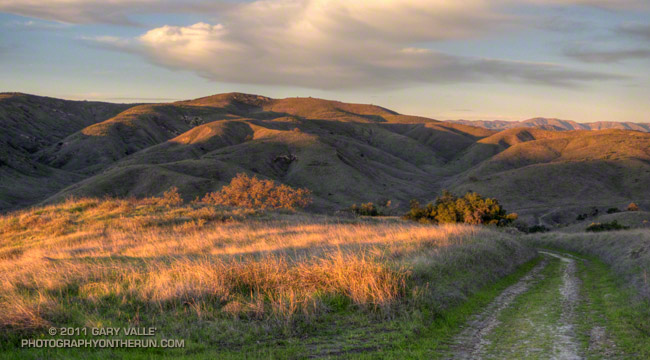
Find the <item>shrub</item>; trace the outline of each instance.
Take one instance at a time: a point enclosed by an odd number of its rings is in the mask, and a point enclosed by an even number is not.
[[[201,202],[217,205],[221,205],[241,207],[256,209],[265,209],[269,208],[276,209],[282,208],[291,209],[298,207],[303,208],[307,206],[312,202],[311,193],[308,189],[299,188],[295,189],[284,184],[278,184],[271,180],[258,179],[256,176],[250,177],[242,172],[231,180],[230,184],[223,187],[220,191],[206,194]]]
[[[611,231],[629,229],[629,227],[624,226],[620,224],[615,220],[609,223],[593,223],[586,228],[586,231],[590,232],[594,232]]]
[[[164,193],[162,198],[158,198],[157,203],[158,205],[167,206],[177,206],[183,204],[183,200],[178,191],[178,187],[171,187],[168,191],[164,192]]]
[[[457,197],[445,190],[442,196],[436,199],[435,203],[430,203],[425,207],[421,207],[420,203],[416,200],[411,200],[411,210],[403,217],[406,219],[428,223],[452,223],[485,224],[490,225],[505,226],[510,224],[517,219],[517,214],[507,214],[506,210],[501,207],[498,200],[490,198],[484,198],[477,193],[471,192],[466,193],[463,197]]]
[[[550,231],[546,226],[542,225],[534,225],[528,229],[528,233],[542,233]]]
[[[621,211],[617,208],[610,208],[607,210],[607,214],[619,213],[617,212]]]
[[[576,218],[577,221],[581,221],[586,219],[587,218],[587,214],[579,214]]]
[[[382,214],[374,203],[370,202],[369,203],[361,204],[359,207],[357,204],[353,204],[350,209],[355,215],[360,216],[378,216],[382,215]]]
[[[635,203],[630,203],[627,208],[627,211],[638,211],[640,210],[638,205]]]
[[[516,221],[511,225],[513,226],[518,230],[525,233],[529,234],[536,233],[542,233],[550,231],[550,229],[543,225],[537,225],[529,226],[524,222],[520,221]]]

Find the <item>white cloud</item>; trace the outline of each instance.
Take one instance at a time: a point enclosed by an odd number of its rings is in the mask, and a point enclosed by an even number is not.
[[[105,23],[109,24],[136,25],[129,16],[136,14],[172,13],[197,13],[222,9],[230,6],[227,2],[202,0],[0,0],[0,12],[15,14],[23,16],[73,24]]]
[[[555,65],[484,59],[471,59],[447,55],[416,45],[433,41],[480,36],[486,32],[512,25],[515,20],[498,13],[484,0],[469,0],[462,3],[443,0],[422,0],[357,2],[336,0],[261,0],[235,8],[223,14],[223,23],[215,25],[200,23],[185,27],[165,26],[153,29],[142,35],[130,49],[147,57],[150,61],[170,68],[191,70],[209,79],[226,82],[299,86],[326,89],[379,86],[389,87],[402,86],[412,83],[438,83],[495,79],[509,81],[523,81],[556,85],[573,85],[582,81],[612,78],[608,75],[569,70]]]
[[[76,23],[102,22],[129,23],[131,13],[174,12],[201,12],[206,15],[219,13],[220,24],[197,23],[190,26],[164,26],[152,29],[136,39],[95,38],[98,45],[140,54],[152,62],[169,68],[191,70],[208,79],[225,82],[300,86],[325,89],[380,86],[398,87],[413,83],[436,83],[491,80],[528,82],[568,86],[585,81],[614,78],[608,75],[568,69],[556,65],[458,57],[430,50],[427,45],[433,42],[478,37],[522,26],[522,20],[508,14],[507,8],[515,3],[538,6],[575,4],[601,6],[615,9],[636,8],[647,2],[636,0],[381,0],[364,1],[342,0],[259,0],[251,2],[230,3],[202,0],[47,0],[0,0],[0,10],[36,17]]]
[[[203,13],[238,6],[239,2],[232,0],[36,0],[0,0],[0,12],[16,14],[29,17],[76,24],[97,23],[122,24],[134,24],[130,16],[134,14],[179,13]],[[392,24],[396,26],[410,27],[411,22],[395,22],[393,16],[384,12],[387,8],[398,9],[399,15],[408,12],[423,20],[428,15],[426,3],[432,4],[438,14],[450,13],[458,15],[458,10],[465,9],[468,13],[506,5],[534,4],[542,6],[555,5],[559,6],[574,5],[593,6],[613,10],[627,10],[650,9],[650,2],[646,0],[451,0],[440,0],[422,1],[418,4],[414,1],[380,0],[354,1],[350,0],[343,6],[336,7],[340,11],[350,11],[352,15],[360,16],[359,10],[367,11],[370,18],[381,20],[383,25]],[[258,11],[263,11],[285,6],[291,2],[298,8],[303,7],[305,1],[269,1],[257,3]],[[322,6],[330,6],[331,1],[317,1]],[[449,22],[452,31],[459,31],[454,22]],[[415,14],[422,9],[425,13]],[[337,13],[344,17],[349,14]]]

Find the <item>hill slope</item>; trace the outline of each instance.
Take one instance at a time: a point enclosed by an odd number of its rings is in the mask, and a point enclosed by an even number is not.
[[[37,160],[39,151],[50,146],[55,146],[62,139],[75,132],[112,117],[132,106],[132,105],[79,101],[69,101],[17,93],[0,93],[0,180],[0,210],[23,204],[30,204],[41,201],[49,194],[57,191],[63,187],[82,179],[79,175],[66,172]]]
[[[315,201],[312,211],[335,211],[360,202],[390,200],[403,210],[414,197],[423,201],[433,200],[444,187],[459,192],[471,189],[500,199],[509,210],[519,212],[531,222],[552,218],[548,222],[559,221],[570,214],[548,216],[560,207],[565,213],[599,205],[621,206],[634,200],[644,206],[650,198],[650,134],[618,130],[596,131],[550,131],[531,128],[500,131],[403,115],[381,107],[309,98],[273,99],[256,95],[229,93],[173,103],[130,106],[95,103],[69,103],[68,116],[49,110],[49,117],[37,116],[38,104],[22,105],[29,110],[26,122],[55,128],[28,149],[7,140],[3,149],[14,161],[0,164],[3,188],[0,194],[0,209],[8,209],[37,203],[58,201],[68,196],[156,196],[176,185],[187,199],[217,190],[240,171],[314,191]],[[0,101],[1,124],[12,124],[12,139],[37,133],[35,125],[21,126],[10,105]],[[21,165],[24,169],[19,177],[14,174]],[[28,188],[39,188],[27,197]]]
[[[603,130],[612,129],[629,130],[645,132],[650,132],[650,123],[614,122],[615,121],[605,122],[579,123],[574,121],[549,118],[533,118],[523,121],[506,121],[496,120],[492,121],[480,120],[450,120],[448,122],[480,127],[493,130],[502,130],[523,127],[539,128],[540,129],[561,131],[582,130]]]

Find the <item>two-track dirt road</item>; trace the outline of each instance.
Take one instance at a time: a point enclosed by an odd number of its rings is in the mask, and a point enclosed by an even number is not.
[[[526,275],[499,295],[483,312],[473,317],[459,335],[454,338],[448,359],[579,359],[596,358],[607,359],[618,358],[614,344],[609,337],[605,328],[594,326],[580,336],[577,324],[579,318],[591,315],[579,312],[581,282],[577,273],[577,262],[584,261],[567,254],[539,250],[544,259]]]

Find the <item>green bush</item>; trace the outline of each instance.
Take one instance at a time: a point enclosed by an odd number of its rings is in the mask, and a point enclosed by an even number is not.
[[[586,228],[586,231],[590,232],[594,232],[611,231],[629,229],[629,227],[621,225],[615,220],[609,223],[593,223]]]
[[[608,214],[618,213],[620,210],[617,208],[609,208],[607,211]]]
[[[357,204],[353,204],[350,209],[355,215],[360,216],[381,216],[382,214],[374,203],[370,202],[369,203],[361,204],[359,207]]]
[[[542,225],[534,225],[528,229],[528,233],[542,233],[550,231],[546,226]]]
[[[543,225],[536,225],[530,226],[524,222],[520,221],[516,221],[511,225],[520,231],[528,234],[537,233],[541,233],[550,231],[550,229]]]
[[[455,223],[478,224],[505,226],[510,224],[517,219],[517,214],[507,214],[496,199],[483,197],[479,194],[474,192],[468,192],[462,197],[457,197],[445,190],[440,198],[439,196],[434,203],[430,203],[423,208],[417,200],[412,200],[410,210],[404,217],[405,219],[427,223]]]

